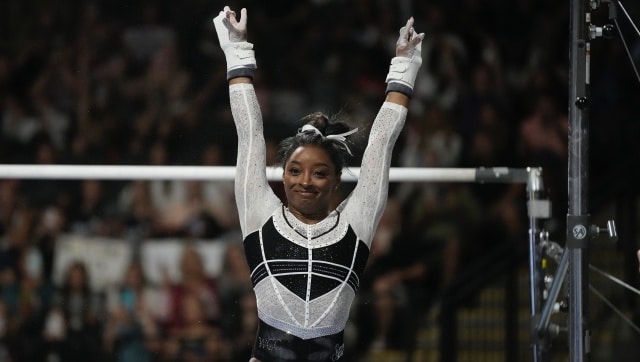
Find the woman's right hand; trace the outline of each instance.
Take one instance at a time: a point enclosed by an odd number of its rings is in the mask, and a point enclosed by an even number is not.
[[[216,19],[220,18],[222,24],[226,29],[228,33],[228,40],[231,42],[242,42],[247,40],[247,12],[246,8],[242,8],[240,12],[240,21],[236,17],[236,11],[231,10],[229,6],[225,6]],[[219,37],[221,35],[219,31],[218,33]]]
[[[391,91],[401,93],[410,99],[412,95],[417,73],[422,63],[421,50],[421,43],[425,36],[425,33],[417,33],[413,27],[414,21],[412,16],[400,30],[398,39],[396,43],[396,55],[391,61],[389,72],[386,79],[387,87],[386,91],[387,95],[392,95]],[[407,100],[393,96],[389,101],[401,104],[406,106]]]
[[[421,51],[421,43],[425,36],[425,33],[417,33],[413,27],[414,19],[412,16],[403,27],[399,30],[399,37],[396,44],[396,56],[410,58],[414,58],[414,62],[419,59],[420,63],[422,62],[420,53]]]
[[[213,20],[220,45],[225,55],[227,66],[227,80],[232,80],[239,77],[246,78],[253,78],[253,72],[257,67],[255,56],[252,44],[246,41],[247,37],[247,10],[242,8],[240,14],[240,20],[237,19],[235,11],[231,10],[229,6],[225,6]]]

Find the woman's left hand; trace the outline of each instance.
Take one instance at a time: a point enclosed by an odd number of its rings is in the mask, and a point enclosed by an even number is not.
[[[399,33],[399,37],[396,44],[396,56],[400,57],[413,58],[416,56],[420,57],[421,43],[425,36],[425,33],[417,33],[413,27],[414,22],[414,18],[410,17],[407,22],[406,25],[401,28]]]

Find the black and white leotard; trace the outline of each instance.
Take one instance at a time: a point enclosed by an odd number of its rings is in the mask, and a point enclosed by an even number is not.
[[[235,191],[246,255],[257,300],[259,319],[269,326],[304,340],[337,334],[343,331],[366,263],[372,238],[386,203],[388,188],[388,176],[393,146],[402,128],[407,112],[406,108],[394,103],[384,102],[372,126],[367,146],[363,155],[359,180],[351,194],[321,222],[311,225],[301,222],[288,210],[271,190],[266,177],[266,157],[262,118],[254,89],[251,84],[232,84],[229,88],[231,107],[238,134],[238,150]]]

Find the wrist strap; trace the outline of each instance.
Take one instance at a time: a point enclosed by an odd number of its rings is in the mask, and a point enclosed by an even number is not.
[[[233,42],[224,47],[223,50],[225,54],[227,65],[227,80],[238,77],[246,77],[253,78],[254,71],[257,67],[254,50],[253,49],[253,44],[244,41],[242,42]]]
[[[391,82],[390,81],[387,85],[385,92],[385,95],[392,91],[398,92],[403,94],[410,98],[412,98],[413,93],[413,89],[410,87],[401,83]]]
[[[402,93],[411,98],[413,94],[413,88],[417,74],[422,62],[420,57],[394,57],[391,61],[389,72],[386,78],[387,85],[386,92],[394,91]]]
[[[254,69],[243,67],[234,69],[227,71],[227,81],[232,80],[230,79],[241,77],[245,77],[253,79],[254,71]]]

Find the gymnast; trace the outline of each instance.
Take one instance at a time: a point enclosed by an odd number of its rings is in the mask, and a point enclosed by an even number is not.
[[[213,21],[226,60],[231,112],[235,123],[238,139],[235,191],[246,257],[251,271],[251,279],[256,296],[259,324],[250,362],[311,361],[340,361],[344,359],[344,329],[368,256],[373,235],[386,203],[389,171],[393,147],[405,121],[417,72],[422,62],[420,51],[424,33],[415,33],[412,17],[401,29],[386,81],[386,97],[373,123],[366,148],[363,155],[359,180],[353,190],[335,209],[331,208],[331,198],[341,182],[341,174],[346,159],[351,153],[349,136],[358,131],[319,112],[303,117],[306,122],[296,134],[281,141],[279,151],[286,201],[284,205],[270,188],[266,175],[266,153],[261,112],[252,83],[256,62],[252,44],[247,41],[247,10],[243,8],[238,19],[236,13],[226,6]]]

